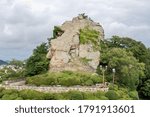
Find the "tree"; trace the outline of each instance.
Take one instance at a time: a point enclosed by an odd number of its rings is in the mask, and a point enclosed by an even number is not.
[[[129,52],[132,52],[134,57],[140,61],[138,62],[141,62],[145,64],[145,70],[144,72],[145,76],[140,77],[139,80],[139,84],[137,88],[138,91],[140,95],[138,96],[143,97],[144,97],[144,93],[140,93],[142,92],[149,93],[145,91],[149,91],[147,90],[143,90],[143,83],[144,85],[146,81],[150,79],[150,71],[149,73],[150,69],[150,49],[145,47],[146,46],[142,43],[130,38],[126,37],[113,36],[111,39],[104,41],[105,44],[102,45],[106,48],[104,49],[110,48],[108,49],[113,48],[115,47],[124,49]]]
[[[125,49],[117,48],[113,48],[111,49],[110,49],[106,52],[102,54],[101,58],[101,62],[106,63],[108,66],[108,74],[111,75],[112,73],[112,69],[114,68],[116,69],[115,80],[117,84],[118,82],[118,84],[126,86],[131,89],[135,89],[137,86],[139,82],[139,77],[142,77],[144,74],[144,65],[143,63],[139,63],[137,59],[135,58],[131,52],[127,52]]]
[[[24,62],[20,60],[12,59],[9,63],[9,65],[15,65],[17,67],[23,67],[24,66]]]
[[[145,62],[147,58],[146,59],[147,53],[147,49],[144,44],[133,39],[126,37],[112,36],[113,37],[109,40],[107,42],[108,47],[112,48],[114,47],[119,48],[123,48],[127,50],[128,51],[132,52],[134,57],[140,61],[141,62]]]
[[[141,79],[140,85],[138,87],[139,96],[142,98],[146,99],[150,99],[150,71],[149,73],[150,69],[150,50],[148,47],[147,52],[147,57],[146,55],[147,60],[145,62],[146,66],[145,67],[145,78],[143,79]]]
[[[33,50],[33,54],[29,58],[27,61],[26,66],[26,74],[27,76],[31,76],[43,73],[47,71],[48,69],[49,61],[46,57],[47,51],[48,53],[48,48],[46,44],[47,43],[42,43],[42,44],[36,47],[37,48]]]
[[[140,95],[143,97],[141,98],[150,99],[150,79],[147,80],[147,82],[146,80],[140,90]]]

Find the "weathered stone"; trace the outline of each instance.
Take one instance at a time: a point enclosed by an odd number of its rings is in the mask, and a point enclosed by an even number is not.
[[[98,38],[97,39],[97,43],[99,43],[101,42],[99,41],[104,39],[104,31],[102,27],[99,23],[94,22],[88,18],[83,16],[84,15],[80,15],[77,17],[73,18],[73,20],[71,21],[67,21],[60,26],[60,29],[63,30],[64,33],[60,35],[58,35],[56,39],[51,40],[51,46],[47,55],[47,59],[48,57],[50,60],[50,71],[61,71],[66,70],[75,71],[94,72],[95,72],[97,67],[99,64],[99,60],[100,54],[99,50],[95,50],[92,43],[81,44],[80,41],[80,30],[86,28],[84,27],[89,27],[89,28],[98,32],[99,34]],[[82,58],[84,58],[88,60],[87,64],[83,64],[82,61],[79,60]]]

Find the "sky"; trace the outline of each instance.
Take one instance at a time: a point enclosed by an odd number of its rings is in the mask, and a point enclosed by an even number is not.
[[[27,59],[32,53],[32,51],[35,47],[43,42],[47,42],[47,38],[51,37],[53,28],[56,25],[60,25],[64,22],[70,20],[74,17],[81,13],[86,13],[89,17],[95,21],[100,23],[103,27],[105,32],[105,38],[109,38],[114,35],[129,37],[142,42],[148,47],[150,47],[150,0],[0,0],[0,59],[5,60],[10,60],[14,58],[21,60]]]

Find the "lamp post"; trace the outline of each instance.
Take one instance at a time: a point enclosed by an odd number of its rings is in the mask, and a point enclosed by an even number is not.
[[[114,86],[115,79],[115,75],[116,71],[114,67],[112,70],[113,74],[113,84]]]
[[[107,66],[104,66],[104,68],[101,64],[100,66],[100,70],[102,71],[103,77],[103,86],[105,86],[105,71],[107,70]]]

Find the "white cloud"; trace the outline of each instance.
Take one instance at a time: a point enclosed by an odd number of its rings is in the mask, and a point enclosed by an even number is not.
[[[54,25],[61,25],[64,21],[73,19],[71,18],[83,12],[87,13],[93,20],[101,23],[104,28],[105,32],[106,38],[110,37],[114,35],[128,36],[134,38],[143,42],[148,46],[150,45],[150,39],[149,41],[150,33],[149,35],[150,29],[150,16],[148,11],[150,11],[150,0],[108,0],[110,1],[102,0],[79,0],[81,1],[73,0],[52,0],[54,1],[48,0],[1,0],[0,3],[0,59],[21,58],[25,58],[30,55],[33,49],[39,44],[44,41],[46,41],[47,37],[50,37],[52,33],[52,29]]]

